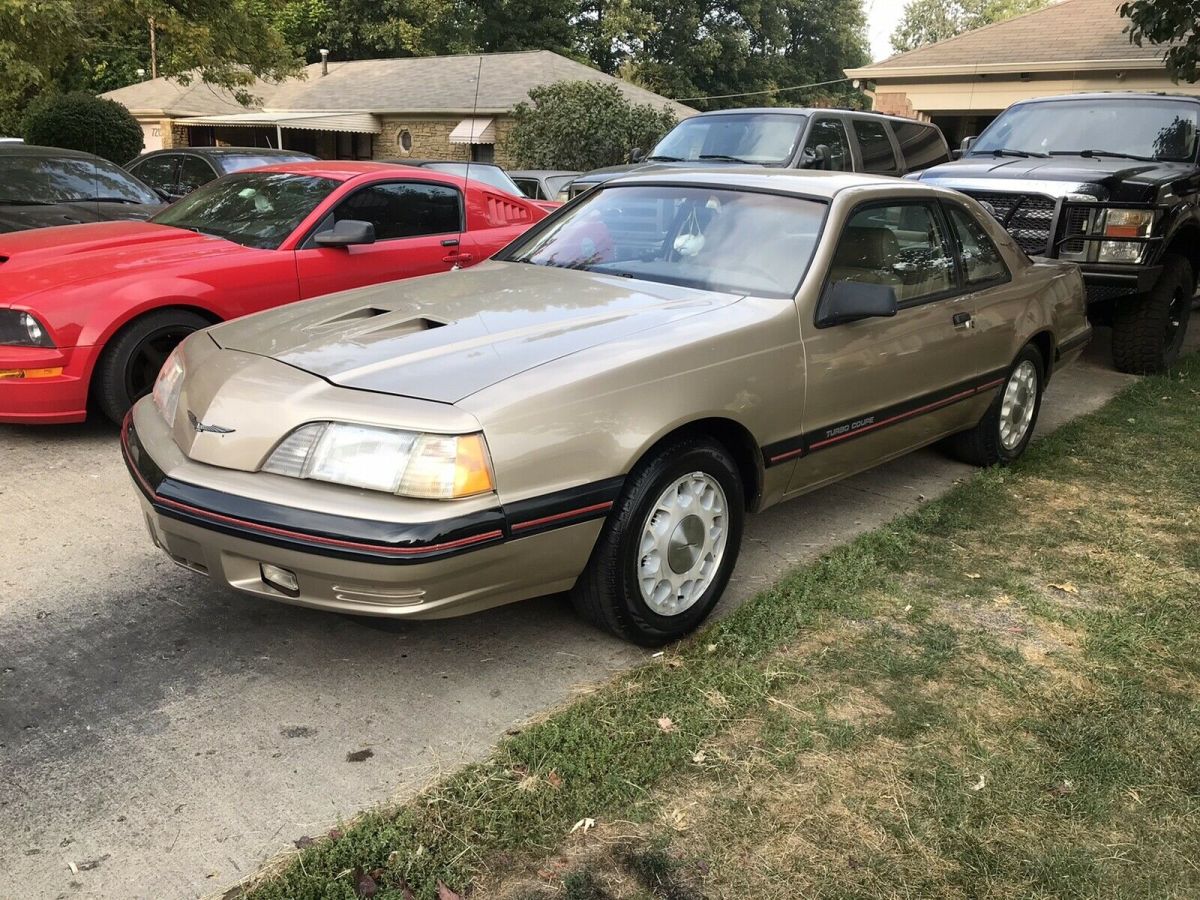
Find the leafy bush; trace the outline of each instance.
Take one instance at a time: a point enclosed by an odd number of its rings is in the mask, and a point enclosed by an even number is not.
[[[648,151],[677,122],[674,114],[667,106],[657,110],[652,105],[631,103],[615,84],[587,81],[562,81],[532,89],[529,96],[532,103],[522,102],[513,111],[514,124],[504,146],[518,162],[518,167],[531,168],[586,170],[626,162],[630,150],[636,147]]]
[[[135,157],[143,149],[143,131],[134,116],[119,103],[81,92],[41,97],[30,105],[23,119],[23,136],[26,143],[78,150],[95,154],[120,165]]]

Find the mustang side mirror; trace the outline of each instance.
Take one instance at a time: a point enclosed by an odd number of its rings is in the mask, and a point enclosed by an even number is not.
[[[315,236],[314,242],[323,247],[336,247],[347,248],[354,245],[371,244],[375,243],[376,237],[373,223],[357,220],[342,220],[337,222],[331,230],[323,232]]]
[[[812,147],[807,147],[802,151],[800,167],[806,169],[829,170],[832,155],[829,146],[824,144],[818,144]]]
[[[631,164],[637,164],[644,160],[644,151],[640,148],[635,147],[629,151],[629,160]]]
[[[826,289],[818,306],[817,326],[824,327],[847,323],[866,318],[896,316],[898,309],[896,295],[893,286],[843,280],[834,282]]]

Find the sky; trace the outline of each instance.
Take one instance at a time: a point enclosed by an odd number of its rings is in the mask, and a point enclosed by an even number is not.
[[[878,61],[892,55],[889,39],[892,32],[901,20],[907,0],[863,0],[863,4],[868,26],[868,33],[873,61]]]

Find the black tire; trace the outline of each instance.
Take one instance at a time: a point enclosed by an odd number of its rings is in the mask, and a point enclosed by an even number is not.
[[[722,445],[705,437],[685,438],[660,447],[638,464],[627,480],[623,491],[609,515],[586,568],[570,594],[577,613],[589,621],[629,641],[644,646],[658,646],[677,639],[694,630],[710,613],[725,589],[739,553],[745,514],[744,488],[736,462]],[[706,589],[690,606],[675,615],[663,615],[651,608],[643,597],[637,574],[641,559],[639,540],[658,500],[674,482],[691,473],[701,473],[719,484],[725,496],[726,521],[725,544],[715,574]]]
[[[1032,344],[1025,346],[1013,362],[994,400],[982,418],[973,428],[952,436],[947,442],[947,448],[952,455],[965,462],[982,467],[1011,464],[1022,455],[1033,437],[1036,426],[1045,385],[1045,364],[1037,347]],[[1034,391],[1032,415],[1020,440],[1011,447],[1007,447],[1002,437],[1002,414],[1006,393],[1017,372],[1026,362],[1031,363],[1036,377],[1036,387]]]
[[[1117,301],[1112,324],[1112,347],[1114,366],[1118,371],[1134,374],[1149,374],[1163,371],[1175,363],[1182,347],[1191,313],[1194,284],[1191,265],[1183,256],[1170,255],[1164,258],[1163,270],[1153,288],[1145,294]]]
[[[95,404],[113,422],[120,423],[131,406],[151,390],[158,372],[170,351],[185,337],[195,331],[206,327],[212,323],[196,313],[177,309],[164,309],[150,312],[129,323],[112,338],[102,353],[93,378],[92,391]]]

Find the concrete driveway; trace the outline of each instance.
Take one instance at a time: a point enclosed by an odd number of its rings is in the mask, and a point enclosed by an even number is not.
[[[301,835],[316,834],[366,806],[410,794],[432,775],[484,754],[506,728],[569,697],[572,691],[646,658],[647,653],[592,630],[574,618],[564,597],[543,598],[458,620],[395,624],[320,613],[238,596],[170,564],[149,542],[117,449],[115,429],[99,425],[38,429],[0,426],[0,881],[0,894],[24,897],[191,897],[221,891]],[[742,602],[787,569],[942,492],[973,469],[924,451],[749,520],[745,547],[723,608]],[[1043,432],[1101,404],[1130,379],[1110,370],[1103,333],[1084,362],[1060,373],[1050,387],[1038,431]]]

